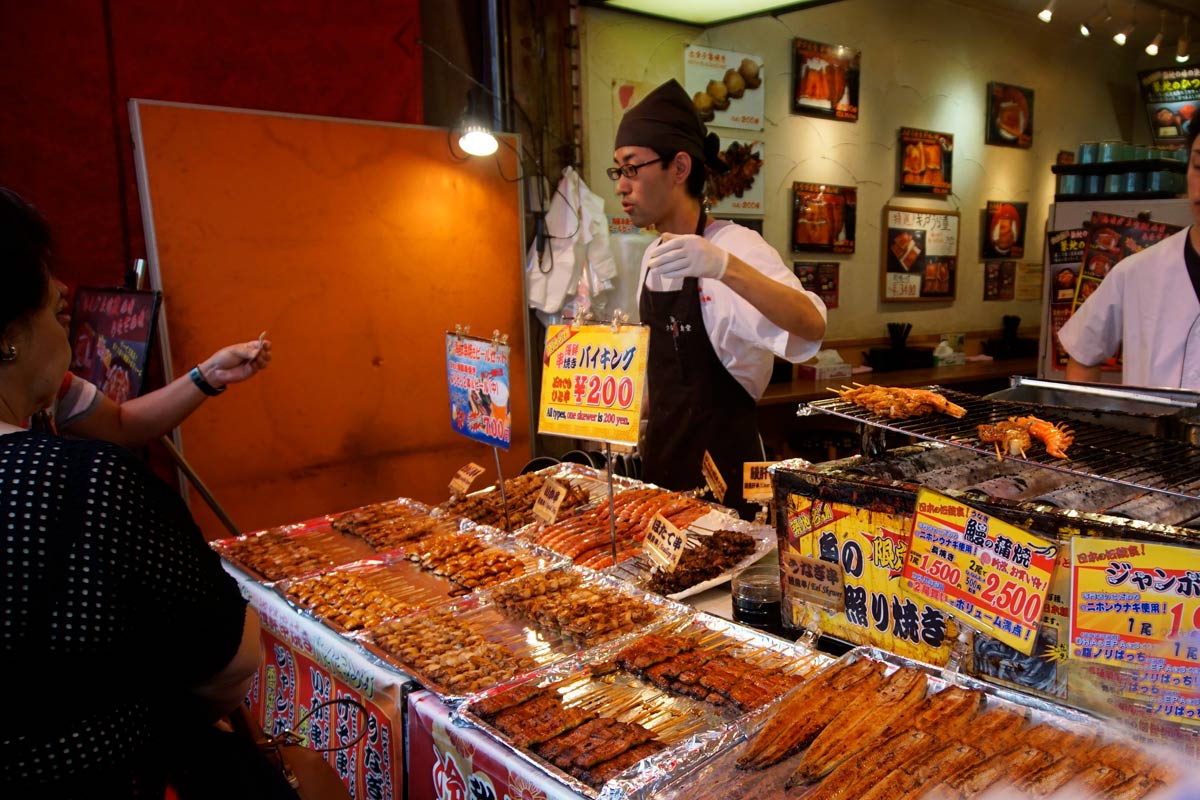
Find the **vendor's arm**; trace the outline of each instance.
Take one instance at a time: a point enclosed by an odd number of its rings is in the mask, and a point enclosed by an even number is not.
[[[1066,381],[1097,383],[1101,381],[1101,369],[1099,365],[1089,366],[1083,364],[1072,357],[1069,357],[1065,372]]]
[[[62,432],[74,436],[110,441],[127,447],[139,446],[166,434],[177,426],[205,400],[206,396],[186,374],[155,391],[119,404],[102,395],[91,413],[66,425]],[[229,384],[244,381],[267,366],[271,358],[271,341],[263,340],[261,349],[257,340],[224,347],[198,365],[205,380],[213,387],[219,389]]]
[[[806,293],[777,281],[699,235],[680,235],[665,233],[648,261],[649,268],[659,271],[663,279],[693,277],[720,280],[749,303],[771,322],[789,333],[810,341],[821,341],[825,332],[825,319]]]

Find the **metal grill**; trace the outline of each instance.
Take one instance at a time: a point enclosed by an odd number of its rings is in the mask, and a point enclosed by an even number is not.
[[[1200,449],[1178,442],[1143,436],[1094,424],[1067,419],[1035,404],[984,398],[931,386],[936,391],[968,411],[964,417],[956,418],[940,413],[906,419],[885,418],[840,398],[808,402],[809,408],[915,438],[938,442],[995,457],[994,445],[980,441],[978,425],[1001,421],[1013,416],[1034,415],[1051,422],[1064,422],[1074,432],[1075,440],[1067,450],[1068,460],[1064,461],[1049,455],[1040,441],[1035,438],[1024,459],[1006,455],[1002,457],[1034,464],[1068,474],[1191,499],[1200,498]]]

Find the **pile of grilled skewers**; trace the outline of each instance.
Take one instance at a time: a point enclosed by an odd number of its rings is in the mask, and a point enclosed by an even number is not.
[[[433,517],[427,510],[391,501],[373,504],[341,514],[330,522],[334,530],[363,539],[377,552],[395,549],[435,533],[457,530],[459,524],[457,520]]]
[[[525,565],[520,557],[483,541],[479,537],[467,532],[451,532],[432,535],[422,540],[415,546],[407,550],[405,557],[427,570],[456,584],[459,588],[451,592],[452,595],[463,594],[480,587],[490,586],[518,576],[525,572]]]
[[[479,524],[511,531],[516,530],[534,521],[533,507],[544,486],[546,478],[536,473],[528,473],[504,481],[503,496],[499,489],[453,498],[438,507],[447,513],[468,518]],[[560,517],[570,509],[586,504],[590,499],[590,492],[563,479],[560,483],[566,488],[567,494],[559,508]],[[507,503],[507,520],[505,509]]]
[[[288,586],[285,592],[286,596],[297,604],[308,609],[314,614],[335,624],[348,631],[353,631],[378,625],[386,619],[402,616],[417,607],[403,602],[372,582],[368,577],[350,572],[332,572],[295,581]]]
[[[226,556],[256,571],[270,581],[293,577],[315,571],[328,569],[337,565],[335,560],[327,553],[305,543],[305,537],[296,535],[284,528],[272,528],[260,534],[241,537],[230,542],[226,551]]]
[[[755,550],[756,542],[750,534],[727,530],[717,530],[710,535],[689,533],[687,547],[683,552],[678,563],[673,571],[654,571],[647,586],[649,590],[664,595],[676,593],[722,574]]]

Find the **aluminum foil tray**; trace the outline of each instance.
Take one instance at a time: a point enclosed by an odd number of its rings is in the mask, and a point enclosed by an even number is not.
[[[389,622],[350,637],[381,663],[400,670],[451,703],[467,695],[524,678],[538,669],[572,656],[595,643],[545,628],[501,606],[493,594],[536,576],[526,575],[496,587]],[[558,567],[539,574],[549,575],[575,573],[583,586],[616,594],[624,606],[640,603],[650,611],[647,622],[607,636],[617,642],[638,634],[647,627],[680,616],[685,608],[597,573],[573,567]],[[415,637],[419,630],[428,631],[424,641],[416,641],[406,653],[387,643],[389,636]],[[457,667],[452,675],[438,676],[436,666],[449,661]],[[423,668],[421,664],[440,650],[444,654]]]
[[[778,537],[774,527],[765,524],[745,521],[733,515],[722,515],[726,518],[714,527],[703,519],[687,529],[690,533],[689,546],[694,545],[697,539],[716,529],[732,530],[749,534],[755,541],[754,549],[734,564],[717,575],[676,592],[666,594],[669,599],[682,600],[728,582],[731,578],[776,549],[778,545]],[[604,571],[635,585],[650,590],[650,582],[657,567],[646,554],[642,553]]]
[[[803,750],[770,767],[759,771],[738,769],[736,763],[749,744],[749,740],[761,730],[779,706],[777,702],[743,718],[737,736],[731,736],[727,746],[701,763],[693,762],[687,769],[677,769],[660,779],[636,785],[625,782],[615,782],[605,789],[604,800],[653,797],[657,800],[690,800],[696,796],[696,787],[704,786],[705,796],[722,797],[761,798],[783,796],[785,784],[805,755]],[[851,663],[865,658],[885,663],[889,674],[901,666],[926,672],[931,694],[951,685],[983,691],[986,709],[996,706],[1012,708],[1027,717],[1027,727],[1045,722],[1063,730],[1085,735],[1104,730],[1104,739],[1124,743],[1133,748],[1147,752],[1151,757],[1175,768],[1180,775],[1185,775],[1187,767],[1178,754],[1156,750],[1148,751],[1145,746],[1112,731],[1111,727],[1088,715],[1024,694],[999,687],[958,674],[949,674],[939,668],[873,648],[857,648],[839,659],[839,663]],[[812,793],[801,788],[792,789],[788,796],[802,798]],[[962,744],[972,744],[969,734],[963,738]],[[811,790],[819,790],[819,782]]]
[[[514,502],[511,490],[515,482],[528,480],[532,477],[551,478],[589,492],[589,501],[577,507],[591,506],[600,496],[608,497],[608,483],[599,471],[572,464],[564,465],[560,464],[534,472],[505,479],[506,490],[510,493],[506,496],[508,513],[507,530],[517,531],[537,521],[532,517],[532,507],[537,494],[524,494],[524,502]],[[464,496],[462,502],[479,501],[500,503],[499,489],[493,484]],[[435,508],[436,514],[466,519],[472,519],[453,498]],[[472,521],[505,530],[505,521],[501,510],[496,513],[495,519],[474,517]],[[498,509],[503,509],[504,505],[498,505]]]
[[[274,581],[322,572],[376,555],[364,541],[337,533],[330,527],[328,518],[322,517],[304,522],[210,542],[210,546],[223,558],[252,580],[268,584]]]
[[[474,526],[473,522],[457,517],[439,515],[426,504],[406,498],[370,504],[326,517],[331,527],[350,537],[365,541],[373,551],[382,553],[390,551],[430,534],[466,529]],[[353,517],[376,513],[381,519],[377,522],[364,521],[356,524]]]
[[[585,797],[611,796],[613,786],[620,786],[621,797],[633,787],[660,781],[680,766],[702,761],[728,745],[731,732],[741,730],[732,723],[743,715],[731,706],[721,707],[658,687],[635,674],[612,664],[618,653],[642,637],[633,638],[599,647],[542,670],[521,683],[487,691],[469,698],[454,712],[455,720],[481,728],[506,745],[519,758]],[[474,712],[475,706],[511,691],[521,692],[554,685],[564,707],[584,709],[603,717],[641,724],[668,748],[640,762],[599,788],[579,779],[522,745]],[[734,655],[760,666],[777,669],[787,674],[806,675],[818,670],[833,658],[801,646],[703,613],[686,615],[655,627],[652,632],[664,635],[685,635],[700,638],[702,649]]]

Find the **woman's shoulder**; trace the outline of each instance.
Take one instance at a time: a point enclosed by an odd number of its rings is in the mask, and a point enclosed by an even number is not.
[[[100,440],[64,437],[56,434],[28,431],[0,436],[0,462],[17,463],[46,466],[59,465],[67,469],[85,467],[131,470],[141,472],[144,468],[142,462],[121,446]]]

